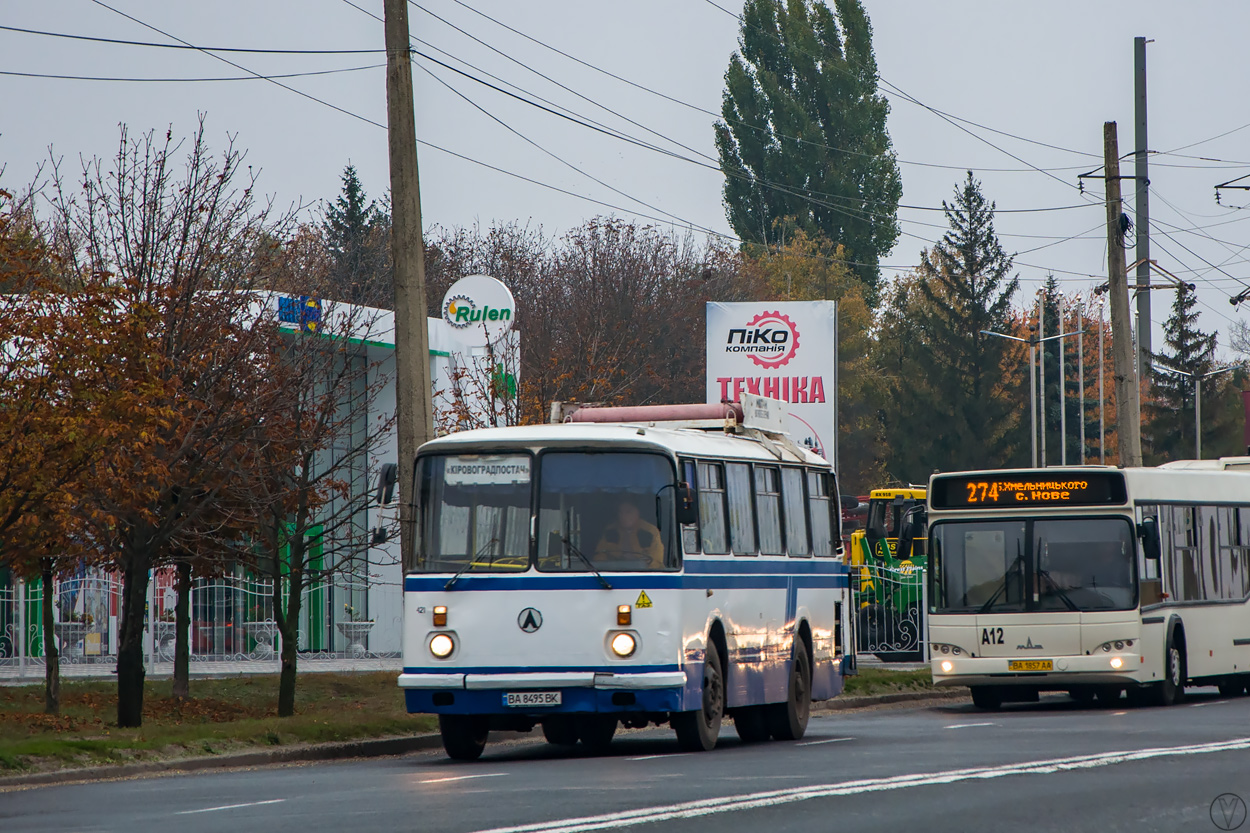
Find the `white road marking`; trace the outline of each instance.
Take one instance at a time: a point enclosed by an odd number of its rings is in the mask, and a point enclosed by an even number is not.
[[[829,743],[854,740],[853,738],[847,737],[843,737],[841,738],[835,738],[804,742],[796,744],[798,746],[805,746],[825,744]]]
[[[1250,737],[1222,742],[1102,753],[997,766],[914,774],[719,797],[628,811],[492,829],[478,833],[581,833],[625,827],[645,823],[678,820],[781,805],[814,799],[886,791],[919,786],[947,784],[964,781],[990,779],[1013,775],[1045,774],[1103,767],[1117,764],[1158,758],[1230,751],[1250,750]]]
[[[504,776],[509,773],[487,773],[481,774],[454,776],[423,780],[418,782],[422,784],[431,784],[451,782],[479,778]]]
[[[954,724],[943,727],[946,729],[955,729],[990,726],[995,725],[993,722],[978,722],[974,723]]]
[[[1123,716],[1127,715],[1127,711],[1118,711],[1120,712],[1115,712],[1114,711],[1113,716]]]
[[[1213,704],[1210,702],[1205,702],[1201,703],[1190,704],[1191,708],[1207,706]]]
[[[281,803],[287,799],[273,799],[246,803],[234,804],[193,810],[181,811],[174,814],[178,815],[195,814],[217,811]]]
[[[683,757],[692,753],[666,753],[664,754],[658,754],[630,757],[629,757],[624,760],[633,761],[638,761],[665,758],[670,758]]]

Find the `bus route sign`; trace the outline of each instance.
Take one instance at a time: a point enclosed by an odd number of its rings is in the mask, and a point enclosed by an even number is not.
[[[1122,505],[1128,500],[1123,473],[1108,471],[1047,471],[1042,472],[998,472],[970,475],[934,476],[929,496],[933,509],[970,510],[984,508],[1033,508],[1059,505],[1080,506]]]

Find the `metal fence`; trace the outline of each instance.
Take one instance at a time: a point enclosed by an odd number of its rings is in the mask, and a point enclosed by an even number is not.
[[[274,615],[273,582],[245,576],[194,580],[191,593],[189,640],[190,661],[196,664],[271,663],[276,669],[281,643]],[[111,670],[116,663],[122,603],[121,577],[106,572],[53,580],[53,630],[63,668],[70,673]],[[356,613],[367,588],[342,580],[304,589],[299,626],[298,649],[302,660],[374,659],[393,655],[373,653],[369,647],[370,632],[376,623]],[[43,586],[37,581],[0,585],[0,677],[40,672],[44,664]],[[172,570],[157,570],[151,577],[146,603],[143,650],[150,672],[173,662],[175,651],[176,576]]]
[[[861,565],[853,569],[852,589],[855,608],[858,612],[857,627],[858,652],[875,655],[885,662],[920,662],[928,660],[927,627],[927,589],[924,567],[908,565],[897,567],[875,565]]]

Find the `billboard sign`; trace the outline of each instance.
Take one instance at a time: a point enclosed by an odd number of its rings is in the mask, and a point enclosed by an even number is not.
[[[469,346],[482,346],[499,341],[512,327],[516,316],[515,302],[512,294],[506,285],[494,278],[486,275],[469,275],[459,280],[448,289],[442,302],[442,317],[458,340]]]
[[[708,402],[739,401],[751,395],[783,400],[789,405],[783,421],[790,440],[836,462],[837,328],[836,301],[805,301],[801,302],[708,302],[706,337],[707,363],[706,388]]]

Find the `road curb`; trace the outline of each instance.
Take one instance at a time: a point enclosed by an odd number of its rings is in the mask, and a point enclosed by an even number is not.
[[[49,785],[172,773],[184,773],[214,769],[252,767],[281,764],[392,756],[441,748],[441,737],[436,733],[411,736],[281,747],[274,749],[162,761],[152,761],[100,766],[0,777],[0,789]],[[929,700],[966,698],[970,695],[965,688],[944,689],[924,692],[902,692],[839,698],[812,704],[812,712],[832,712],[881,705]],[[506,733],[510,737],[520,738],[525,736]]]
[[[0,777],[0,788],[33,786],[132,777],[142,775],[197,771],[211,769],[262,766],[266,765],[388,756],[441,748],[441,739],[437,733],[411,736],[281,747],[276,749],[180,759],[100,766],[14,776]]]

